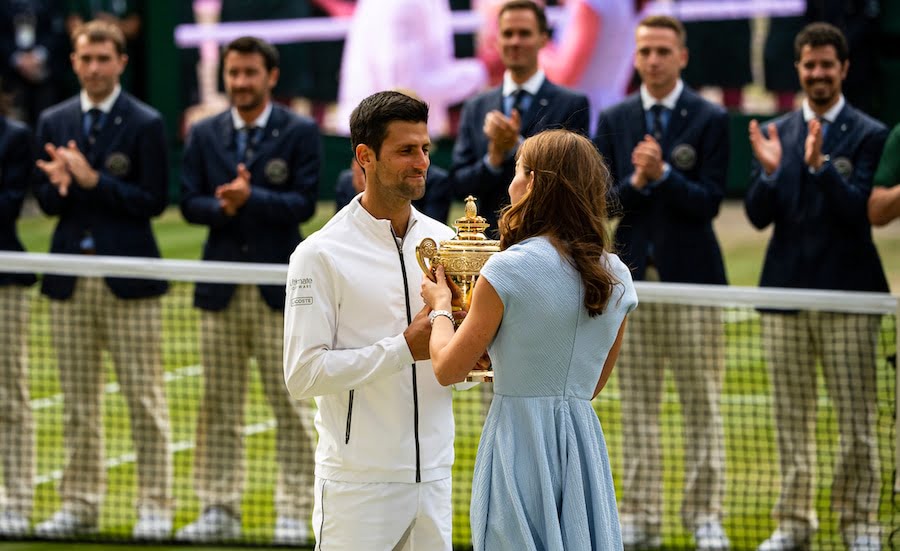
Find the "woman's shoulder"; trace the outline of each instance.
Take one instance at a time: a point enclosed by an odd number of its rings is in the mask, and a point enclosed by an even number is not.
[[[503,252],[518,254],[533,252],[539,250],[555,250],[549,238],[545,236],[534,236],[523,240],[511,246]]]
[[[609,270],[618,282],[616,286],[618,290],[614,290],[614,296],[619,296],[616,302],[619,307],[624,309],[626,313],[630,312],[637,306],[638,300],[631,272],[627,265],[615,253],[604,253],[604,260],[607,264]]]
[[[504,250],[492,255],[491,260],[496,264],[500,264],[511,263],[519,265],[531,262],[542,262],[544,257],[550,253],[556,253],[555,249],[548,238],[540,237],[532,237],[515,244]]]
[[[481,270],[481,274],[486,276],[495,287],[506,285],[511,288],[517,288],[526,280],[537,278],[549,277],[549,273],[553,271],[553,262],[551,254],[559,257],[552,245],[548,240],[539,237],[527,239],[515,244],[504,250],[493,254],[487,261]]]
[[[632,280],[631,271],[616,253],[606,252],[603,257],[607,265],[608,269],[621,279],[624,279],[631,283]]]

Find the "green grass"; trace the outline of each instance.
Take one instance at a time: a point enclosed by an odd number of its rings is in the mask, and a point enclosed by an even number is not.
[[[208,227],[189,224],[185,222],[176,206],[171,206],[159,217],[153,220],[153,229],[164,258],[179,259],[200,259],[202,250],[202,245],[208,231]],[[26,250],[33,252],[48,252],[50,242],[56,219],[39,214],[21,218],[18,225],[19,233]],[[302,234],[307,235],[324,224],[334,213],[334,202],[321,202],[318,207],[316,214],[308,221],[300,226]]]
[[[753,548],[774,526],[768,514],[777,496],[777,461],[770,407],[768,378],[762,354],[758,321],[751,311],[741,310],[726,323],[726,372],[722,406],[726,421],[727,485],[725,526],[736,548]],[[173,442],[183,444],[175,456],[176,528],[194,520],[199,506],[192,485],[193,444],[197,409],[201,393],[196,311],[191,308],[192,285],[177,282],[164,299],[164,362],[170,380],[166,386],[170,409]],[[61,432],[61,403],[52,401],[59,393],[55,360],[50,343],[47,301],[34,292],[32,303],[30,377],[32,399],[44,404],[35,410],[39,444],[38,473],[45,481],[37,487],[34,520],[46,519],[58,505],[55,472],[61,470],[65,460]],[[275,473],[273,430],[264,428],[272,417],[256,372],[251,373],[245,424],[264,427],[246,438],[247,472],[243,521],[245,538],[256,543],[269,542],[275,515],[272,501]],[[454,473],[454,541],[462,546],[469,542],[468,503],[472,470],[483,417],[482,389],[458,393],[454,403],[458,429]],[[677,548],[691,543],[678,518],[684,460],[680,410],[670,373],[662,413],[663,430],[665,507],[664,532],[667,546]],[[816,506],[822,525],[815,544],[817,549],[839,549],[834,516],[829,509],[829,486],[837,433],[833,412],[827,400],[820,402],[818,430],[819,456]],[[103,537],[127,539],[134,520],[134,463],[124,461],[108,470],[109,484],[101,519]],[[898,524],[890,500],[893,459],[893,374],[882,361],[879,368],[879,409],[878,426],[884,486],[882,520],[886,527]],[[759,274],[766,238],[751,231],[725,235],[719,230],[731,283],[754,286]],[[199,259],[205,228],[186,225],[174,207],[153,223],[165,258]],[[104,398],[107,459],[121,457],[132,451],[126,409],[120,393],[110,392]],[[614,473],[621,473],[621,420],[615,374],[608,387],[594,403],[607,437]],[[46,251],[53,220],[38,216],[22,219],[18,228],[29,251]],[[876,235],[888,271],[900,272],[900,238],[895,230]],[[880,358],[894,352],[894,319],[885,319]],[[332,213],[332,205],[323,203],[314,219],[302,227],[305,235],[323,224]],[[5,550],[63,549],[62,545],[45,543],[0,544]],[[80,543],[78,550],[119,548],[120,544],[97,545]],[[112,366],[107,364],[109,382],[115,381]],[[827,395],[820,377],[820,396]],[[459,204],[452,215],[459,216]]]

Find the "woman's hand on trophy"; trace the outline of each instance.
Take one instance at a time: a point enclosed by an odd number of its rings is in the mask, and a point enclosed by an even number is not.
[[[428,275],[423,276],[421,287],[421,295],[426,305],[433,310],[450,310],[453,297],[452,291],[448,285],[444,272],[443,266],[437,266],[435,273],[435,281],[431,280]]]

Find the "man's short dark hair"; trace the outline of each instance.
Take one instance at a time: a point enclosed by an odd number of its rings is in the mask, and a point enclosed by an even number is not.
[[[549,29],[546,14],[543,8],[532,0],[509,0],[502,5],[497,15],[498,19],[507,11],[516,10],[529,10],[534,13],[538,23],[539,32],[543,34],[549,34]]]
[[[672,30],[676,35],[682,47],[686,46],[687,33],[685,28],[681,21],[673,17],[665,15],[650,15],[645,17],[638,23],[637,27],[659,28]]]
[[[279,52],[273,45],[257,37],[251,36],[244,36],[236,39],[227,44],[224,49],[222,57],[223,59],[231,50],[243,54],[259,53],[263,57],[267,73],[280,66]]]
[[[396,91],[384,91],[372,95],[364,99],[353,111],[350,117],[351,142],[354,152],[359,144],[364,144],[374,150],[377,159],[381,146],[387,135],[388,126],[391,122],[398,121],[416,123],[423,122],[427,123],[428,117],[428,105],[420,100]]]
[[[70,36],[72,44],[74,50],[76,43],[81,36],[86,36],[88,43],[95,43],[112,42],[117,52],[120,56],[126,54],[126,40],[124,35],[120,28],[113,23],[102,20],[93,20],[77,26],[72,32]]]
[[[804,46],[809,46],[815,48],[825,46],[833,46],[839,60],[842,64],[848,60],[849,54],[849,49],[847,41],[841,30],[833,25],[823,22],[814,22],[803,28],[798,34],[795,39],[794,46],[795,62],[799,62],[801,57],[801,53]]]

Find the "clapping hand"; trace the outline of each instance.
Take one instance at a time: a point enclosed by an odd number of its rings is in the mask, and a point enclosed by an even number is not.
[[[483,131],[488,140],[488,156],[491,163],[496,166],[501,165],[505,157],[518,143],[521,127],[521,116],[517,110],[513,110],[510,116],[506,117],[501,111],[493,110],[486,115],[483,127]]]
[[[775,123],[769,123],[767,127],[769,137],[767,138],[763,135],[759,127],[757,120],[753,119],[749,124],[749,138],[752,150],[754,155],[760,163],[766,174],[770,175],[774,173],[780,165],[782,157],[782,147]]]
[[[68,190],[73,181],[81,188],[90,189],[95,188],[99,181],[99,173],[93,169],[84,155],[79,149],[75,141],[71,139],[65,147],[57,147],[49,143],[45,144],[44,148],[50,158],[49,162],[41,159],[36,161],[36,166],[43,171],[49,180],[57,189],[60,196],[64,197],[68,195]]]
[[[39,158],[36,162],[36,166],[44,172],[51,184],[55,186],[60,196],[65,197],[68,193],[68,189],[72,181],[72,176],[62,155],[53,144],[48,143],[43,147],[49,156],[50,160],[46,161]]]
[[[57,152],[64,160],[67,168],[77,184],[84,189],[92,189],[99,183],[99,173],[94,170],[84,155],[79,149],[75,141],[71,139],[65,148],[57,148]]]
[[[633,177],[633,184],[639,189],[644,187],[650,182],[658,181],[664,173],[664,164],[661,147],[657,141],[650,135],[645,135],[644,139],[636,145],[632,153],[631,161],[635,168],[635,174]]]
[[[237,212],[248,200],[251,192],[250,185],[251,174],[242,162],[237,167],[237,175],[235,179],[228,183],[219,186],[215,192],[215,196],[219,201],[219,205],[227,216],[234,216]]]
[[[811,119],[808,124],[808,134],[805,141],[804,156],[804,162],[815,171],[819,170],[824,162],[824,156],[822,152],[823,135],[821,122],[817,119]]]

